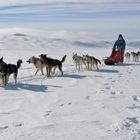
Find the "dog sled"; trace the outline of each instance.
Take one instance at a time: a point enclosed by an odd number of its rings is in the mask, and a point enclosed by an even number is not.
[[[121,54],[120,50],[117,50],[113,49],[111,55],[108,57],[104,57],[103,60],[106,65],[114,65],[119,62],[121,58]]]

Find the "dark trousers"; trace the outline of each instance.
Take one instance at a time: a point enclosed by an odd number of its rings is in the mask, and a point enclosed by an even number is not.
[[[120,62],[124,63],[122,62],[124,62],[124,57],[125,49],[121,49],[120,52],[121,50],[121,57]]]

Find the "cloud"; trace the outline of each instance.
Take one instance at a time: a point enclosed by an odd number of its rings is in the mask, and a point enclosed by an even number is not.
[[[12,5],[10,6],[14,5],[25,4],[32,3],[32,4],[47,3],[51,3],[56,2],[60,3],[65,2],[63,3],[70,2],[85,2],[100,3],[113,2],[117,3],[115,2],[119,3],[122,2],[120,3],[125,2],[139,2],[139,0],[116,0],[118,1],[114,0],[85,0],[87,1],[83,0],[0,0],[0,4],[1,6]]]
[[[22,4],[34,3],[38,4],[38,3],[44,3],[49,1],[47,0],[41,0],[42,1],[40,2],[40,0],[4,0],[0,0],[0,6],[10,6]]]
[[[50,29],[58,29],[81,30],[86,30],[100,32],[100,31],[105,32],[117,30],[116,31],[136,31],[140,31],[139,27],[140,21],[140,2],[137,0],[100,0],[63,0],[0,0],[0,17],[1,21],[0,26],[17,26],[38,27]]]

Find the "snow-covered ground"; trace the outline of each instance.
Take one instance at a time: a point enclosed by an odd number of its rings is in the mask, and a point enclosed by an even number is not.
[[[23,62],[22,66],[19,70],[18,78],[18,82],[15,86],[12,75],[7,87],[0,86],[0,140],[81,140],[140,140],[140,88],[139,84],[140,74],[140,62],[130,62],[123,65],[107,66],[102,63],[99,68],[100,70],[89,71],[83,70],[79,72],[75,70],[75,66],[72,57],[73,52],[77,52],[79,55],[86,54],[92,55],[102,60],[102,57],[110,55],[111,51],[112,43],[105,40],[101,40],[96,36],[97,40],[91,42],[86,34],[77,33],[74,38],[70,38],[71,35],[59,38],[60,32],[41,34],[41,31],[36,32],[24,30],[20,31],[16,29],[14,30],[0,31],[0,57],[3,56],[6,63],[16,63],[17,59],[21,58]],[[40,75],[35,76],[34,74],[36,70],[33,65],[26,62],[27,59],[32,56],[37,56],[42,53],[45,53],[54,58],[62,59],[63,55],[67,54],[67,58],[63,65],[64,74],[61,78],[59,71],[53,76],[48,78],[48,77]],[[140,48],[136,47],[127,46],[127,51],[138,51]],[[65,33],[62,31],[61,35]]]

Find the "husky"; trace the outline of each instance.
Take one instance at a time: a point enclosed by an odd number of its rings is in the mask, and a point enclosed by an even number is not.
[[[88,70],[92,70],[92,68],[93,66],[94,70],[96,65],[96,69],[99,70],[98,64],[101,64],[101,61],[98,59],[92,56],[87,55],[83,55],[83,56],[86,60],[87,64],[87,68]]]
[[[44,75],[43,69],[45,66],[42,60],[41,59],[34,56],[33,56],[29,58],[26,62],[30,64],[31,63],[35,66],[37,70],[36,70],[35,74],[36,76],[39,71],[40,70],[42,75]]]
[[[0,77],[2,81],[2,84],[5,85],[7,84],[8,75],[7,74],[7,64],[3,61],[3,57],[1,57],[0,60]]]
[[[137,52],[138,61],[140,61],[140,51]]]
[[[13,74],[15,83],[16,85],[17,81],[18,69],[21,67],[22,61],[20,58],[17,62],[17,65],[13,64],[6,64],[3,60],[3,56],[0,60],[0,72],[3,84],[6,85],[8,82],[10,75]]]
[[[138,61],[138,56],[136,52],[131,52],[132,60],[133,61]]]
[[[128,52],[125,53],[125,58],[126,62],[130,62],[130,53]]]
[[[62,63],[66,60],[66,56],[68,55],[64,55],[61,61],[60,60],[47,57],[47,55],[45,54],[43,54],[39,55],[39,56],[43,62],[46,68],[46,74],[49,78],[52,68],[54,68],[54,72],[57,67],[58,67],[58,68],[61,73],[62,76],[63,74],[62,67]]]
[[[7,80],[8,80],[10,75],[13,74],[14,77],[15,84],[17,83],[17,75],[18,75],[18,70],[21,67],[21,65],[23,63],[21,59],[17,60],[17,65],[14,64],[7,64],[7,75],[9,75]],[[7,81],[7,82],[9,82]]]
[[[73,53],[72,60],[73,58],[76,68],[76,70],[80,71],[80,69],[83,69],[83,63],[87,69],[86,60],[84,57],[77,55],[77,53]]]
[[[86,69],[88,70],[92,70],[92,58],[87,55],[83,55],[83,57],[86,63]]]

